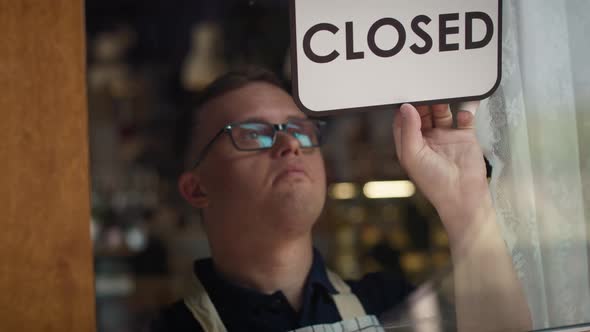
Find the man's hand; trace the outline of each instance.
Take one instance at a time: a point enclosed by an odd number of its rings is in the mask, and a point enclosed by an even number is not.
[[[436,208],[448,233],[454,269],[453,275],[455,290],[456,315],[458,331],[525,331],[531,329],[531,317],[522,287],[514,271],[511,258],[507,253],[503,239],[495,221],[495,215],[487,183],[484,159],[473,128],[474,115],[466,110],[457,113],[457,128],[453,128],[453,119],[448,105],[421,106],[417,109],[407,103],[394,115],[394,134],[398,158],[412,180]]]
[[[453,117],[448,104],[415,107],[405,103],[394,117],[394,135],[398,159],[409,176],[437,210],[452,240],[461,238],[466,227],[465,223],[471,223],[476,220],[487,219],[483,216],[493,212],[486,176],[486,169],[482,151],[477,141],[474,128],[474,115],[468,111],[457,112],[457,128],[453,128]]]

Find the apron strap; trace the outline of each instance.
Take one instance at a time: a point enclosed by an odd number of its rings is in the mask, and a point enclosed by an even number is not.
[[[204,331],[219,332],[228,332],[211,300],[199,279],[198,279],[193,272],[188,293],[184,300],[185,304],[199,323]]]
[[[334,287],[338,292],[338,294],[331,295],[336,305],[342,320],[348,320],[367,315],[360,301],[356,295],[352,293],[349,286],[335,273],[327,269],[327,274],[330,281]]]

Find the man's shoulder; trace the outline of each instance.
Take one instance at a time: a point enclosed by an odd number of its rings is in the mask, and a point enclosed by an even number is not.
[[[157,316],[150,325],[150,332],[186,332],[199,332],[204,331],[185,304],[183,300],[180,300],[161,309]]]
[[[406,298],[415,290],[415,286],[412,285],[399,275],[387,272],[374,272],[366,275],[359,280],[346,280],[352,291],[360,300],[368,313],[372,314],[379,315],[388,310],[403,303]]]

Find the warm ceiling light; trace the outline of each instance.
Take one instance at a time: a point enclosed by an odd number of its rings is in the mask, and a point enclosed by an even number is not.
[[[365,196],[371,199],[394,198],[405,198],[413,196],[416,190],[416,189],[413,183],[409,181],[381,181],[377,182],[369,182],[365,184],[363,188],[363,192]]]
[[[330,186],[329,190],[329,194],[331,198],[339,200],[343,200],[352,199],[358,196],[358,189],[356,184],[352,183],[335,183]]]

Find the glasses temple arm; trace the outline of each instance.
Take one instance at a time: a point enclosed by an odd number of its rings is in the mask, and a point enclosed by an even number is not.
[[[228,130],[228,127],[224,127],[211,139],[205,147],[204,147],[191,168],[191,170],[193,170],[198,167],[200,163],[204,158],[207,154],[213,145],[216,140],[225,132]]]

